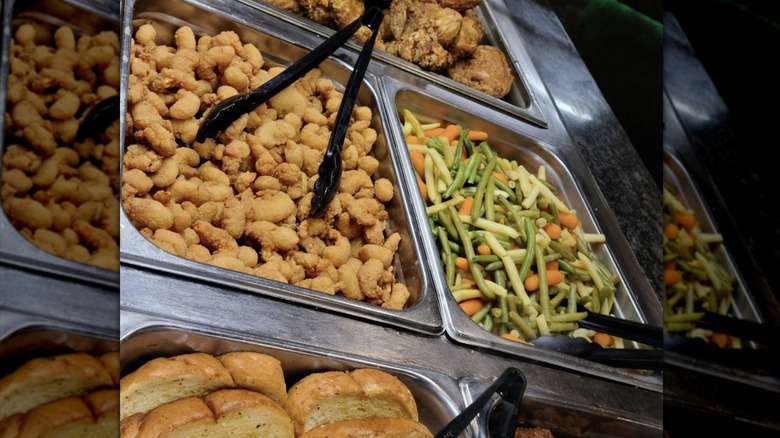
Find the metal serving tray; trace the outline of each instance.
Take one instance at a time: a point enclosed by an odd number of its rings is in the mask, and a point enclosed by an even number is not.
[[[565,394],[555,397],[526,390],[521,403],[518,418],[518,426],[527,427],[542,427],[550,430],[555,438],[572,438],[576,437],[587,438],[629,438],[658,437],[662,435],[663,425],[662,419],[657,417],[638,417],[633,413],[616,409],[607,410],[592,404],[579,403],[566,399]],[[460,383],[464,399],[467,404],[484,392],[491,382],[463,378]],[[489,433],[489,422],[492,406],[486,406],[480,413],[477,421],[474,425],[480,438],[498,438]],[[634,412],[642,412],[640,408]]]
[[[481,44],[488,44],[501,50],[506,57],[515,80],[509,93],[501,99],[489,95],[437,73],[427,71],[408,61],[375,49],[373,56],[394,67],[410,73],[426,81],[467,96],[481,103],[544,128],[548,126],[548,120],[535,94],[543,90],[543,86],[525,49],[523,41],[515,26],[511,22],[511,18],[503,0],[482,0],[474,10],[483,25],[484,36]],[[320,35],[331,35],[334,31],[327,27],[290,12],[278,8],[262,0],[238,0],[254,7],[265,10],[299,27]],[[358,50],[363,46],[354,40],[346,44]]]
[[[49,357],[54,355],[77,352],[99,355],[105,353],[118,351],[119,346],[118,339],[96,330],[76,324],[69,324],[42,319],[14,312],[10,312],[0,309],[0,318],[3,322],[0,326],[0,376],[7,375],[29,360],[39,357]]]
[[[630,259],[617,257],[618,250],[627,250],[622,231],[610,222],[600,223],[597,219],[597,210],[608,211],[599,191],[589,191],[585,179],[592,178],[577,155],[566,150],[567,145],[555,145],[541,139],[521,124],[515,123],[508,127],[498,122],[500,118],[492,116],[491,111],[461,97],[434,96],[424,90],[400,81],[386,79],[383,83],[387,103],[396,120],[394,129],[398,144],[403,145],[400,119],[403,109],[408,109],[422,119],[442,120],[489,133],[489,144],[502,156],[517,160],[533,173],[543,164],[546,168],[548,181],[556,187],[564,202],[575,210],[586,231],[604,233],[607,238],[606,244],[591,244],[591,250],[621,280],[616,293],[613,314],[625,319],[661,326],[661,306],[654,292],[647,286],[643,277],[637,281],[630,271],[641,272],[641,268]],[[415,223],[419,225],[427,262],[437,290],[446,332],[456,342],[519,356],[626,382],[651,380],[660,385],[660,375],[639,375],[553,351],[549,351],[507,340],[486,331],[473,322],[460,308],[448,288],[436,243],[428,224],[425,206],[420,196],[409,155],[405,152],[399,165],[405,178],[405,194],[414,208]],[[626,348],[639,348],[638,343],[626,341]]]
[[[671,185],[680,194],[683,204],[692,209],[700,225],[702,232],[707,233],[718,233],[718,228],[713,219],[708,207],[695,183],[682,163],[668,148],[664,148],[663,178],[665,182]],[[715,259],[730,272],[736,276],[736,287],[732,297],[731,309],[735,318],[760,322],[764,322],[762,315],[740,272],[737,268],[727,248],[728,244],[724,242],[711,249]]]
[[[399,188],[398,171],[394,168],[396,149],[390,145],[386,131],[387,118],[379,104],[376,72],[369,69],[358,99],[359,104],[371,107],[374,117],[372,125],[379,134],[372,153],[380,162],[377,174],[394,182],[396,195],[387,208],[389,213],[388,232],[397,232],[403,237],[394,261],[397,279],[406,285],[411,294],[407,308],[402,310],[392,310],[283,283],[185,259],[166,252],[149,241],[136,230],[123,210],[121,215],[121,261],[165,272],[217,283],[221,285],[291,301],[428,334],[439,334],[443,331],[435,295],[424,267],[415,227],[410,226],[409,207]],[[199,34],[214,34],[224,30],[233,30],[245,41],[254,43],[264,55],[266,63],[286,65],[297,60],[319,44],[322,40],[260,10],[238,3],[225,3],[211,0],[199,1],[183,0],[164,2],[131,0],[126,3],[124,14],[125,38],[122,49],[122,93],[126,93],[129,71],[129,45],[134,29],[144,23],[153,23],[158,29],[158,44],[173,33],[169,31],[187,23]],[[343,65],[352,65],[357,54],[343,49],[335,53],[338,61],[331,58],[319,65],[324,77],[328,77],[340,84],[346,84],[350,70]],[[122,102],[121,123],[125,123],[127,102]],[[126,145],[123,133],[119,140],[123,151]]]
[[[5,95],[10,67],[10,43],[17,21],[36,22],[45,26],[54,26],[67,25],[73,28],[75,34],[93,34],[106,30],[119,31],[119,2],[108,0],[92,0],[76,1],[54,0],[18,1],[8,0],[3,2],[2,43],[2,58],[0,58],[0,88],[3,92],[0,101],[0,145],[0,156],[4,154],[6,101]],[[9,263],[35,270],[48,272],[98,284],[117,287],[119,276],[117,272],[70,260],[56,256],[42,250],[23,237],[12,224],[0,206],[0,258]]]
[[[124,376],[136,369],[143,363],[154,358],[196,352],[202,352],[215,355],[236,351],[252,351],[272,355],[281,362],[288,389],[296,382],[308,374],[327,371],[344,371],[359,368],[376,368],[395,375],[410,389],[417,403],[420,421],[434,434],[460,412],[461,403],[457,382],[448,376],[399,364],[361,358],[337,352],[321,350],[315,347],[304,349],[272,340],[259,338],[246,339],[243,335],[210,332],[202,329],[195,330],[170,321],[148,321],[143,324],[128,329],[121,335],[121,375]],[[468,429],[463,436],[467,438],[473,436]]]

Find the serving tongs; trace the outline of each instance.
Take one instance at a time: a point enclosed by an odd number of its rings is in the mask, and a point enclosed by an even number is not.
[[[319,176],[314,186],[314,196],[311,202],[310,217],[317,216],[336,194],[340,183],[342,168],[341,151],[359,89],[369,63],[380,25],[384,17],[384,10],[389,7],[390,0],[367,0],[365,14],[334,34],[304,57],[287,68],[281,73],[251,92],[233,96],[216,105],[205,117],[198,130],[195,141],[203,143],[207,138],[213,138],[244,114],[250,112],[293,83],[326,59],[348,40],[364,25],[373,31],[371,36],[364,44],[348,81],[323,160],[319,168]]]
[[[103,132],[116,120],[120,118],[120,96],[117,94],[102,100],[91,109],[84,117],[77,131],[75,138],[76,142],[83,142],[88,138],[93,137]]]
[[[494,427],[490,431],[489,437],[512,437],[517,426],[517,418],[526,386],[526,378],[518,368],[510,367],[505,370],[492,384],[467,407],[436,434],[434,438],[454,438],[460,435],[478,414],[490,408],[487,403],[492,403],[494,394],[498,394],[502,399],[498,409],[498,417]]]
[[[726,348],[714,345],[696,337],[691,337],[681,334],[667,334],[664,338],[664,348],[673,351],[723,366],[746,369],[763,370],[780,375],[780,358],[777,353],[780,346],[780,328],[752,321],[726,316],[711,312],[704,312],[704,316],[693,322],[697,327],[731,335],[742,339],[756,342],[764,346],[759,348]]]
[[[531,341],[533,345],[544,349],[556,351],[579,357],[607,365],[623,368],[658,370],[662,368],[663,362],[663,351],[655,348],[606,348],[596,343],[577,337],[571,337],[563,334],[554,336],[543,336]],[[578,305],[578,310],[587,312],[587,316],[577,322],[579,327],[605,333],[625,339],[632,340],[650,346],[659,348],[663,346],[663,330],[659,327],[592,312]]]

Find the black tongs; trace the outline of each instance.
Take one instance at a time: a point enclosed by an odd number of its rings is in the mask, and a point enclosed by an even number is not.
[[[253,110],[276,94],[292,84],[326,59],[348,40],[364,25],[373,31],[371,36],[362,49],[347,84],[323,161],[319,168],[319,177],[314,186],[314,197],[311,202],[310,216],[316,216],[334,197],[339,187],[342,170],[341,150],[358,92],[370,60],[372,52],[385,11],[389,6],[391,0],[367,0],[365,14],[334,34],[319,46],[276,76],[251,92],[234,96],[223,101],[211,110],[201,124],[195,140],[202,143],[208,138],[212,138],[228,127],[242,115]]]
[[[485,410],[487,403],[492,401],[494,393],[498,393],[503,401],[500,406],[499,416],[489,436],[498,437],[512,437],[517,426],[517,418],[526,386],[526,378],[518,368],[510,367],[505,370],[485,391],[440,431],[436,434],[434,438],[453,438],[458,437],[478,414]]]
[[[120,96],[116,94],[101,101],[97,104],[86,114],[77,131],[75,138],[76,142],[83,142],[89,137],[93,137],[98,134],[104,132],[115,120],[119,119],[120,101]]]

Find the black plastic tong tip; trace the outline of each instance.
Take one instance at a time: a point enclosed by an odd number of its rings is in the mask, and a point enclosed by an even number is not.
[[[78,142],[83,142],[89,137],[96,135],[106,130],[115,120],[119,119],[120,103],[120,99],[119,95],[114,95],[103,100],[94,106],[84,118],[78,129],[74,140]]]
[[[454,438],[459,436],[479,413],[486,407],[487,403],[492,402],[494,393],[499,394],[502,399],[498,419],[495,426],[491,432],[491,436],[498,437],[512,437],[517,426],[517,417],[526,386],[526,378],[518,368],[510,367],[505,370],[485,391],[440,431],[436,434],[434,438]]]

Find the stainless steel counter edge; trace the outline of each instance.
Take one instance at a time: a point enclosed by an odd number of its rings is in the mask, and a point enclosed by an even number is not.
[[[109,289],[86,283],[75,282],[70,279],[39,275],[37,272],[19,269],[0,263],[0,282],[3,286],[3,292],[0,296],[0,312],[4,313],[0,321],[0,328],[6,330],[6,324],[11,324],[14,319],[31,324],[35,322],[50,322],[58,326],[63,325],[108,337],[116,338],[118,333],[119,295],[115,289]],[[20,316],[6,320],[6,314],[17,314]]]
[[[456,345],[443,336],[423,336],[386,327],[345,318],[313,308],[306,307],[173,277],[160,278],[156,273],[122,265],[121,281],[124,286],[120,306],[120,339],[144,321],[168,322],[181,327],[189,327],[201,333],[227,333],[246,341],[271,339],[284,345],[293,345],[301,348],[322,350],[428,370],[458,379],[466,377],[491,381],[511,365],[522,369],[527,378],[529,390],[551,397],[559,397],[563,393],[570,400],[597,408],[625,412],[628,417],[661,419],[662,391],[660,387],[650,390],[590,377],[568,370],[555,368]],[[205,292],[210,298],[208,302],[198,298]],[[213,314],[225,315],[217,320]]]

